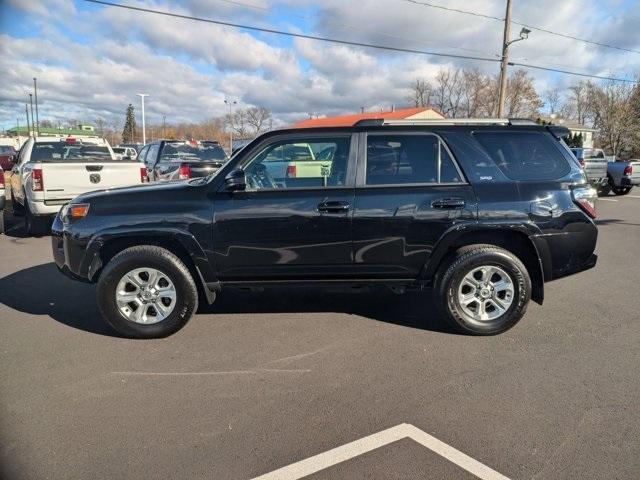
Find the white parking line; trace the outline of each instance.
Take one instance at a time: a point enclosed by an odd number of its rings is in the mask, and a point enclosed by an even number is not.
[[[617,199],[612,199],[600,198],[597,200],[602,201],[615,202],[619,202],[618,201]]]
[[[640,199],[640,196],[636,195],[626,195],[626,197],[635,198],[636,198]]]
[[[401,424],[346,444],[254,478],[253,480],[296,480],[364,454],[368,452],[405,438],[409,438],[429,449],[479,478],[485,480],[509,480],[508,478],[465,454],[410,424]]]

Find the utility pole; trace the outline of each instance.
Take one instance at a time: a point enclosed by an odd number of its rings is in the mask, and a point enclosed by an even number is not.
[[[163,121],[162,134],[162,138],[164,139],[166,138],[165,134],[166,124],[166,115],[163,115]]]
[[[230,134],[229,155],[231,156],[233,152],[233,122],[232,111],[233,105],[237,105],[237,101],[233,101],[226,99],[225,98],[224,103],[228,105],[229,109],[229,120]]]
[[[505,18],[503,38],[503,43],[501,63],[500,78],[499,90],[498,109],[497,117],[502,118],[504,114],[504,108],[506,92],[507,78],[508,56],[511,20],[512,4],[511,0],[507,0],[506,13]]]
[[[35,122],[33,106],[33,96],[30,92],[29,95],[31,110],[31,119],[32,129],[34,133],[34,137],[36,136],[35,131]]]
[[[531,32],[528,28],[524,27],[521,30],[518,38],[509,41],[510,35],[512,4],[512,0],[507,0],[505,19],[503,39],[499,88],[498,107],[498,112],[497,117],[501,119],[504,115],[504,109],[508,76],[507,69],[509,64],[508,57],[510,44],[527,39],[529,34]]]
[[[39,136],[39,118],[38,107],[37,86],[37,81],[36,77],[33,77],[34,87],[35,102],[36,110],[36,129]]]
[[[144,98],[149,95],[148,94],[138,93],[137,95],[141,97],[141,105],[142,127],[142,135],[143,145],[147,144],[146,143],[146,139],[145,118],[145,107]]]

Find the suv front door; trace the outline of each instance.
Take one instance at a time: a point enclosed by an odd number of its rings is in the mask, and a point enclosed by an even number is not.
[[[223,182],[215,197],[213,231],[213,261],[221,281],[320,279],[351,276],[352,272],[352,251],[351,224],[353,211],[356,149],[350,133],[337,132],[317,134],[289,134],[269,138],[249,151],[242,152],[232,168],[243,167],[247,181],[246,191],[228,192]],[[316,155],[321,152],[326,156],[321,165],[315,163]],[[278,162],[287,161],[284,169],[272,168]],[[285,159],[283,152],[291,152]]]
[[[431,132],[386,132],[361,133],[353,225],[354,239],[354,269],[357,277],[387,279],[414,279],[418,277],[435,245],[444,232],[458,223],[475,220],[477,208],[474,191],[466,181],[449,150],[439,137]]]

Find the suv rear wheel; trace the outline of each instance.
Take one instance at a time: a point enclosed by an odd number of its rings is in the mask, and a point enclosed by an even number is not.
[[[475,335],[494,335],[505,331],[514,326],[525,314],[531,294],[531,281],[527,270],[523,263],[509,251],[490,245],[473,245],[457,250],[452,259],[443,266],[437,277],[435,288],[436,304],[448,323],[460,332]]]
[[[197,288],[187,266],[175,255],[166,249],[155,246],[135,246],[120,252],[108,263],[100,277],[97,287],[98,306],[103,317],[116,331],[130,338],[158,338],[168,336],[182,328],[195,312],[198,302]]]

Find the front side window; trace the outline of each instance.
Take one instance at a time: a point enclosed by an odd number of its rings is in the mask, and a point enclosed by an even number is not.
[[[367,142],[366,185],[434,184],[441,183],[459,183],[463,181],[450,155],[438,137],[434,135],[414,135],[410,134],[378,135],[368,134]]]
[[[345,186],[350,144],[350,136],[338,137],[314,138],[277,141],[267,146],[256,155],[251,157],[242,165],[247,178],[247,187],[251,189],[269,189],[335,187]]]
[[[513,180],[554,180],[570,173],[570,167],[551,135],[543,132],[529,131],[516,132],[500,131],[498,132],[475,132],[474,136],[504,174]]]

